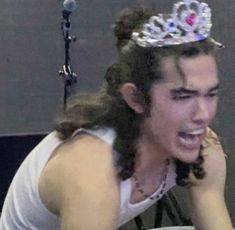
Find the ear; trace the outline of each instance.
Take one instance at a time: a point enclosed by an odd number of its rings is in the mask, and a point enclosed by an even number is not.
[[[140,114],[144,112],[145,110],[144,102],[142,93],[140,93],[140,92],[137,88],[133,83],[124,83],[120,88],[120,92],[123,98],[129,106],[131,108],[137,113]]]

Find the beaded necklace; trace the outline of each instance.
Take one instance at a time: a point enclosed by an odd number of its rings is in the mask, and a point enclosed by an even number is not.
[[[169,164],[170,162],[168,158],[166,162],[166,167],[163,173],[162,180],[162,184],[161,182],[162,187],[159,193],[155,196],[153,196],[146,194],[140,183],[136,174],[135,172],[132,177],[133,177],[135,186],[138,191],[142,194],[145,199],[147,199],[147,198],[152,200],[160,198],[163,194],[165,190],[166,184],[166,180],[168,172]]]

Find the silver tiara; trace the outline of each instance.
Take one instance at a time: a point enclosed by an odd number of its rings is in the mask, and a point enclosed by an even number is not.
[[[212,26],[211,19],[211,10],[208,5],[208,4],[200,2],[196,0],[184,0],[174,4],[172,13],[170,15],[166,15],[160,14],[156,16],[152,16],[147,23],[144,24],[141,32],[132,32],[132,41],[133,39],[137,45],[144,47],[160,47],[165,46],[176,45],[203,40],[210,36],[210,31]]]

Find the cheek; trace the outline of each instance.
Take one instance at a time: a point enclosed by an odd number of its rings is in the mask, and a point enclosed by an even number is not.
[[[171,129],[173,132],[173,129],[181,125],[187,118],[187,113],[185,110],[185,108],[183,108],[180,106],[174,106],[176,105],[169,103],[167,103],[155,109],[151,112],[152,125],[159,128],[166,130]]]
[[[166,118],[167,119],[173,123],[179,123],[187,121],[189,119],[192,112],[193,105],[191,104],[193,103],[186,104],[182,104],[172,103],[172,104],[169,108],[168,112],[164,115]]]

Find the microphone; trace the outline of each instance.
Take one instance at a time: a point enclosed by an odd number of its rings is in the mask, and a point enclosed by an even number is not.
[[[68,20],[70,14],[76,9],[77,5],[75,0],[64,0],[63,4],[63,8],[62,15],[65,20]]]
[[[63,66],[63,70],[59,70],[59,75],[63,76],[64,84],[64,95],[63,99],[64,103],[64,110],[66,107],[67,99],[70,95],[71,93],[69,87],[72,87],[77,81],[77,74],[73,72],[70,66],[71,59],[70,58],[70,53],[69,49],[70,47],[70,43],[76,41],[76,37],[74,36],[70,36],[69,31],[70,33],[71,25],[70,19],[69,17],[72,12],[76,9],[77,3],[76,5],[76,0],[64,0],[63,4],[62,15],[61,29],[65,45],[65,61]]]

